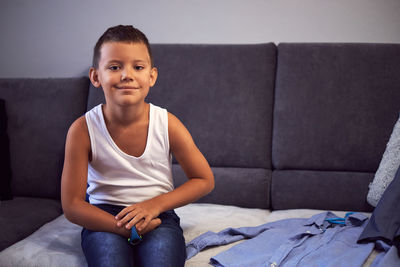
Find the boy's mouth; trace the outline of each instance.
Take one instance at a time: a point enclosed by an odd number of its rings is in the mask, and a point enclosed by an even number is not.
[[[138,87],[130,86],[116,86],[117,89],[124,90],[135,90],[139,89]]]

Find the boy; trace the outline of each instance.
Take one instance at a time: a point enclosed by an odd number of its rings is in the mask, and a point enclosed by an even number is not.
[[[106,103],[99,105],[75,121],[71,126],[67,134],[64,166],[62,176],[61,201],[66,218],[72,222],[84,227],[82,234],[82,248],[89,266],[183,266],[186,257],[184,240],[178,217],[172,209],[188,204],[209,193],[214,188],[214,180],[212,172],[206,160],[193,141],[188,131],[176,117],[165,110],[144,101],[151,87],[155,84],[158,72],[153,65],[151,50],[146,36],[134,27],[120,25],[108,29],[99,39],[94,49],[93,64],[88,74],[94,87],[103,87]],[[175,189],[173,188],[171,166],[172,152],[188,178],[187,182]],[[89,203],[85,201],[86,186],[90,197]],[[139,243],[132,246],[127,240],[129,236],[131,243]]]

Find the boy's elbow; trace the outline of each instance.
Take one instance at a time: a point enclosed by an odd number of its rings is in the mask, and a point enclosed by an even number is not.
[[[65,217],[68,221],[73,222],[73,215],[72,215],[73,213],[70,207],[71,205],[67,203],[65,202],[67,201],[62,201],[62,209]]]
[[[211,171],[211,173],[207,180],[208,180],[208,188],[207,186],[208,191],[207,194],[211,193],[214,190],[215,186],[215,182],[213,173]]]
[[[70,209],[63,209],[64,215],[67,220],[72,223],[80,225],[78,224],[80,224],[79,221],[80,221],[78,215],[75,211],[76,210]]]
[[[72,223],[75,223],[72,215],[70,215],[72,214],[64,210],[64,215],[67,220]]]
[[[74,216],[75,212],[74,206],[77,206],[73,204],[73,201],[69,200],[62,199],[62,208],[65,218],[69,221],[73,223],[76,223],[76,216]]]

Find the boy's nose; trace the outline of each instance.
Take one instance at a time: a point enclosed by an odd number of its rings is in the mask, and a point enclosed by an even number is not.
[[[124,70],[122,72],[121,76],[121,80],[133,80],[134,78],[134,73],[132,68],[124,68]]]

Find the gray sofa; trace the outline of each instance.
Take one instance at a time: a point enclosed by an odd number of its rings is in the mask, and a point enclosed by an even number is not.
[[[156,86],[150,90],[148,101],[166,108],[182,120],[211,165],[215,176],[215,190],[198,202],[229,206],[274,210],[306,209],[371,212],[373,208],[366,201],[369,184],[373,179],[391,132],[400,110],[400,44],[282,43],[278,45],[270,43],[249,45],[187,45],[161,44],[153,45],[153,52],[159,76]],[[87,77],[75,78],[21,79],[0,79],[0,99],[4,99],[7,113],[12,176],[11,183],[13,199],[2,201],[0,208],[0,250],[4,250],[33,233],[46,223],[50,222],[62,214],[60,202],[60,182],[66,133],[70,124],[86,111],[104,100],[102,91],[91,86]],[[186,180],[180,166],[174,163],[174,179],[177,186]]]

